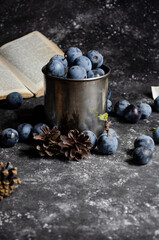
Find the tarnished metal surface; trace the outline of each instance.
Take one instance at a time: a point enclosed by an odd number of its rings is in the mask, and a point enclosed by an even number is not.
[[[45,67],[42,70],[44,74],[45,84],[45,111],[46,117],[48,121],[51,125],[57,125],[62,132],[66,133],[68,130],[77,128],[82,131],[87,129],[93,131],[97,136],[103,132],[104,128],[104,123],[98,119],[98,115],[102,113],[106,112],[106,103],[108,88],[108,77],[110,73],[110,69],[106,66],[102,66],[106,73],[105,75],[100,77],[87,79],[68,79],[60,78],[49,76],[45,74]]]

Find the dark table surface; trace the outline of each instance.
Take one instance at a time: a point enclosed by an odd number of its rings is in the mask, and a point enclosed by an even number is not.
[[[118,135],[119,147],[114,155],[104,156],[94,152],[88,158],[78,162],[72,161],[68,162],[57,159],[47,159],[38,157],[33,154],[32,147],[29,143],[19,143],[12,148],[0,148],[0,159],[5,163],[10,160],[18,169],[18,175],[22,181],[21,185],[11,195],[0,202],[0,239],[14,239],[18,240],[25,239],[65,239],[69,240],[78,239],[95,240],[107,239],[111,240],[126,239],[132,240],[136,239],[155,240],[159,239],[159,146],[155,146],[151,162],[144,166],[136,166],[131,163],[131,153],[134,141],[138,136],[144,134],[152,136],[151,128],[159,126],[159,114],[153,110],[151,116],[145,120],[141,120],[136,124],[127,123],[114,116],[109,116],[112,124]],[[64,1],[60,0],[56,1],[11,0],[0,2],[0,45],[15,39],[35,30],[39,31],[58,44],[64,51],[71,46],[77,46],[84,52],[91,49],[96,49],[103,54],[105,64],[110,66],[112,71],[109,80],[109,85],[112,91],[111,101],[115,104],[119,99],[125,99],[134,104],[142,102],[148,103],[153,106],[151,91],[151,85],[159,85],[158,68],[159,62],[158,41],[158,22],[159,18],[158,1],[124,1],[118,0]],[[16,127],[21,122],[28,122],[32,108],[39,104],[43,104],[44,97],[26,99],[20,109],[14,111],[6,109],[0,104],[0,130],[9,127]]]

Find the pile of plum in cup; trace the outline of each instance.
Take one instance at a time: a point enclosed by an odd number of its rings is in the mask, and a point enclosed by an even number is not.
[[[51,76],[64,78],[77,79],[85,79],[90,78],[99,77],[105,74],[104,70],[101,67],[103,63],[103,56],[99,52],[95,50],[91,50],[86,53],[86,56],[83,55],[81,50],[79,48],[75,47],[71,47],[65,52],[64,56],[62,55],[57,55],[53,56],[47,64],[45,69],[46,73],[47,74]]]

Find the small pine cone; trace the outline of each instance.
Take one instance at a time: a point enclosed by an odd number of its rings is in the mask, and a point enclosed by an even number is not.
[[[34,139],[38,141],[38,146],[37,144],[36,148],[39,152],[40,156],[51,156],[51,157],[55,155],[60,152],[60,148],[58,144],[60,140],[60,138],[61,132],[56,128],[58,127],[53,127],[51,130],[47,127],[46,126],[42,126],[41,129],[43,133],[39,134],[36,134],[36,132],[33,136]]]
[[[92,145],[87,134],[87,133],[82,132],[81,134],[78,130],[74,129],[76,130],[70,130],[68,134],[68,136],[62,135],[60,137],[61,141],[59,144],[60,148],[61,146],[61,151],[60,151],[64,156],[70,160],[74,160],[78,161],[80,160],[89,154],[90,152],[89,150]]]
[[[16,185],[21,183],[20,178],[16,177],[17,173],[17,168],[13,166],[9,161],[5,167],[4,167],[2,162],[0,162],[0,200],[1,200],[5,197],[9,195],[14,191],[12,190],[18,187],[18,186]]]

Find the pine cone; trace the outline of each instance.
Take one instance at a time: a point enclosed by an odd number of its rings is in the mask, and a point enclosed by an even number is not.
[[[42,126],[41,129],[43,133],[41,134],[34,134],[33,137],[34,139],[39,141],[39,143],[36,147],[36,148],[39,152],[40,156],[47,156],[45,155],[51,156],[51,157],[60,152],[60,146],[58,144],[60,140],[60,136],[61,134],[57,127],[53,127],[51,130],[47,127],[46,126]]]
[[[8,162],[4,168],[2,162],[0,162],[0,200],[1,200],[5,197],[9,195],[14,191],[12,190],[18,187],[18,186],[14,184],[19,184],[21,183],[20,178],[16,177],[17,173],[17,168],[12,166],[11,162]]]
[[[64,156],[70,160],[76,160],[78,161],[86,156],[90,153],[89,149],[92,145],[87,134],[87,133],[82,132],[80,134],[78,130],[70,130],[68,134],[68,136],[62,135],[60,137],[61,141],[58,145],[61,147],[61,151],[60,151]]]

